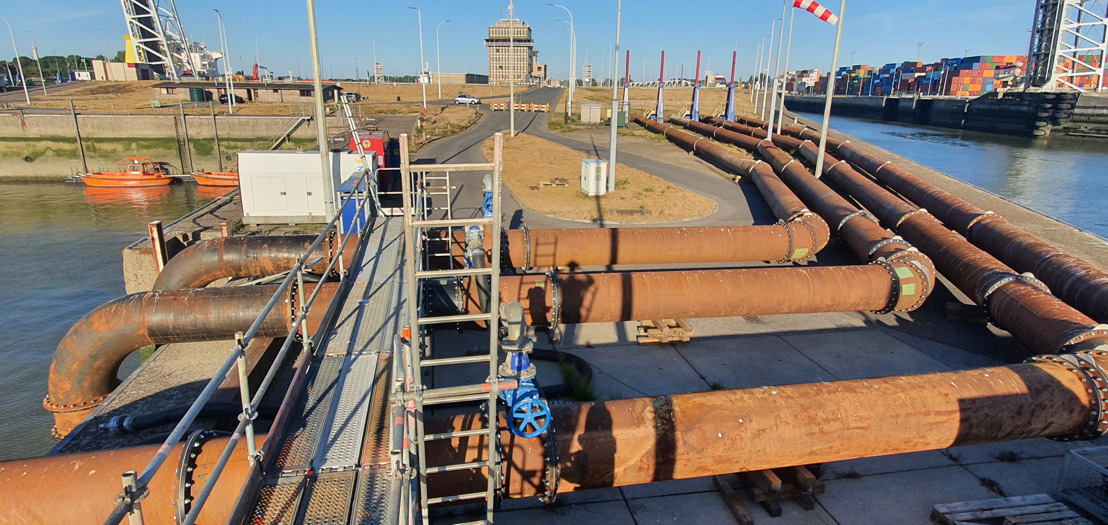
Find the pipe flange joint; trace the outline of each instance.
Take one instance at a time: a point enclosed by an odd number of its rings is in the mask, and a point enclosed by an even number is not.
[[[969,232],[971,228],[972,228],[981,221],[985,219],[999,220],[1005,222],[1007,222],[1005,218],[1001,216],[996,214],[992,211],[987,211],[975,217],[964,227],[963,231]]]
[[[1051,293],[1046,284],[1036,278],[1029,272],[1026,272],[1021,274],[1011,274],[1000,278],[993,282],[985,291],[982,297],[981,306],[988,322],[1002,328],[998,322],[991,316],[990,300],[992,295],[1003,286],[1012,282],[1020,282],[1028,284],[1035,287],[1048,294]]]
[[[551,333],[555,333],[561,321],[562,307],[562,301],[560,285],[556,272],[552,269],[546,273],[551,286],[552,310],[551,322],[549,329]]]
[[[918,257],[903,257],[903,261],[898,255],[908,255],[909,251],[905,250],[889,258],[878,258],[875,262],[884,266],[889,270],[893,281],[893,292],[889,303],[884,310],[874,313],[883,314],[895,311],[910,312],[916,310],[925,302],[931,291],[931,283],[928,270],[924,264],[930,260],[921,261]],[[906,296],[913,296],[917,298],[911,305],[903,305],[899,302]],[[913,252],[919,252],[914,248],[909,248]],[[910,280],[916,282],[904,282]]]
[[[1104,344],[1108,341],[1102,341],[1103,338],[1108,338],[1108,324],[1099,324],[1066,341],[1062,348],[1071,349],[1074,351],[1099,351],[1100,346]]]
[[[846,215],[841,219],[836,228],[837,233],[841,231],[848,221],[858,216],[864,217],[879,225],[879,220],[870,213],[868,211],[859,209]]]
[[[1082,351],[1074,354],[1062,355],[1046,355],[1033,357],[1027,362],[1049,362],[1063,366],[1078,377],[1086,387],[1086,393],[1090,396],[1092,403],[1090,407],[1088,420],[1084,426],[1073,434],[1051,438],[1060,441],[1092,440],[1108,434],[1108,385],[1108,375],[1098,367],[1094,357],[1103,358],[1108,357],[1108,352],[1100,351]]]
[[[787,221],[788,225],[799,224],[803,225],[809,232],[812,243],[811,248],[803,248],[803,253],[797,255],[795,247],[790,240],[790,260],[796,262],[804,262],[814,256],[819,247],[819,237],[813,222],[816,221],[823,223],[822,219],[806,209],[791,216]],[[810,218],[814,220],[806,220]]]
[[[550,505],[554,503],[557,495],[560,478],[560,461],[558,455],[558,447],[556,437],[555,426],[550,424],[545,434],[546,438],[544,441],[544,474],[542,484],[543,493],[539,496],[539,500],[545,504]]]
[[[905,250],[913,248],[911,244],[898,235],[893,236],[882,240],[874,244],[869,250],[866,257],[871,262],[876,262],[873,258],[875,253],[883,247],[891,245],[896,245],[903,246]]]
[[[873,175],[876,176],[880,170],[890,165],[896,165],[891,161],[886,161],[883,163],[877,168],[873,171]]]
[[[779,220],[777,224],[783,226],[788,240],[785,256],[777,261],[779,263],[784,263],[791,262],[795,247],[795,236],[791,224],[783,220]]]
[[[524,237],[525,257],[523,268],[524,273],[533,269],[532,262],[532,251],[530,229],[522,222],[521,227]]]
[[[201,430],[193,431],[188,437],[182,447],[178,463],[176,495],[174,502],[175,514],[177,523],[183,523],[185,518],[191,509],[194,499],[192,495],[192,488],[195,483],[193,474],[197,466],[197,459],[201,452],[204,443],[217,435],[213,430]]]
[[[44,398],[42,404],[44,408],[52,413],[68,413],[84,411],[94,408],[107,398],[111,394],[108,393],[89,400],[67,404],[60,404],[53,401],[52,397],[48,393]]]
[[[903,222],[904,222],[910,217],[916,215],[929,215],[929,212],[924,208],[919,208],[910,212],[906,213],[897,219],[895,223],[894,228],[899,228]]]
[[[337,231],[333,229],[328,233],[328,261],[334,261],[338,255],[335,249],[335,240],[337,236]],[[340,278],[337,266],[333,266],[330,273],[332,278]]]
[[[289,293],[287,302],[288,306],[288,326],[293,326],[298,315],[299,289],[297,281],[293,280],[289,286]],[[301,341],[300,330],[296,330],[296,335],[295,337],[297,341]]]

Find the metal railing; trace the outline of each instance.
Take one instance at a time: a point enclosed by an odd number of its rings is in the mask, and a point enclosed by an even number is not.
[[[238,443],[244,436],[247,440],[247,452],[250,463],[254,465],[262,459],[255,443],[253,421],[264,396],[278,373],[287,354],[298,334],[309,350],[313,344],[305,320],[328,275],[336,268],[341,280],[345,278],[342,256],[352,238],[363,238],[370,228],[363,228],[358,235],[345,235],[312,294],[303,302],[279,351],[251,398],[245,350],[273,308],[279,303],[295,280],[299,290],[304,290],[304,270],[319,260],[305,261],[306,257],[315,251],[334,228],[338,228],[344,211],[366,188],[366,177],[374,176],[375,170],[366,169],[362,174],[351,193],[342,202],[336,214],[288,273],[262,311],[246,332],[235,334],[236,343],[227,359],[216,372],[140,474],[130,471],[122,473],[124,491],[116,497],[116,507],[104,521],[105,525],[117,525],[127,516],[133,525],[143,524],[140,502],[149,492],[148,485],[232,368],[237,365],[243,413],[239,416],[240,420],[215,466],[181,522],[183,524],[194,524]],[[352,224],[356,224],[370,200],[362,196]],[[180,513],[185,502],[177,502]]]

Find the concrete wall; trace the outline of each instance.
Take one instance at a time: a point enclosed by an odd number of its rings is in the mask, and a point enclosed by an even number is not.
[[[60,179],[84,170],[80,157],[72,115],[67,114],[27,115],[16,112],[0,114],[0,178],[17,179]],[[120,158],[131,156],[147,156],[169,163],[179,174],[184,163],[177,139],[175,121],[180,115],[77,115],[89,171],[111,168]],[[229,166],[238,150],[265,148],[271,140],[289,129],[296,118],[284,116],[216,116],[224,168]],[[186,117],[193,168],[217,169],[219,162],[214,147],[213,121],[211,115],[190,115]],[[316,143],[315,121],[307,121],[292,134],[292,142],[311,148]],[[341,119],[331,116],[327,121],[332,130],[344,125]]]

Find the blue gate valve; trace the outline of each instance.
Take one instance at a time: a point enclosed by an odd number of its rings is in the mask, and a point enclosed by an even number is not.
[[[506,360],[499,367],[498,374],[502,380],[515,380],[519,383],[516,389],[499,392],[500,397],[510,408],[510,430],[515,435],[532,439],[548,432],[552,418],[549,405],[533,381],[536,374],[536,368],[531,362],[528,354],[533,350],[534,342],[529,335],[522,306],[517,300],[506,304],[501,305],[501,320],[507,331],[507,336],[500,341],[501,349],[507,353]]]

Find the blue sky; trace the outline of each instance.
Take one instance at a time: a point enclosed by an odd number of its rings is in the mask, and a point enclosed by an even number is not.
[[[422,8],[425,59],[436,69],[435,31],[440,21],[451,19],[440,30],[442,71],[487,73],[487,55],[482,42],[488,26],[505,14],[508,1],[401,0],[397,2],[316,1],[325,77],[354,77],[355,58],[364,76],[375,54],[390,74],[416,74],[419,62],[418,16],[408,5]],[[851,64],[851,51],[856,51],[854,62],[875,65],[917,58],[917,42],[924,42],[920,56],[925,62],[962,54],[1009,55],[1026,54],[1034,0],[847,0],[840,65]],[[703,51],[703,68],[728,75],[732,51],[738,46],[737,77],[751,75],[757,45],[770,31],[771,21],[782,14],[781,0],[695,0],[687,2],[627,0],[623,4],[621,50],[630,49],[632,78],[646,77],[657,78],[660,50],[666,50],[666,77],[676,77],[682,63],[691,78],[698,49]],[[310,57],[305,2],[289,0],[220,2],[200,0],[177,0],[177,8],[187,33],[218,50],[216,8],[220,9],[228,26],[229,54],[236,70],[254,63],[256,37],[262,62],[281,76],[299,70],[309,77]],[[114,0],[0,0],[0,14],[12,23],[22,55],[29,56],[32,29],[40,54],[103,54],[105,35],[112,53],[123,48],[124,25],[120,3]],[[616,0],[561,0],[572,11],[578,37],[578,77],[587,55],[597,77],[605,75],[609,44],[615,39]],[[531,25],[541,60],[549,65],[550,76],[567,77],[569,41],[565,12],[538,0],[516,0],[516,16]],[[790,69],[829,68],[835,28],[797,9]],[[1,35],[0,56],[11,56],[10,37]],[[838,13],[839,1],[829,0],[823,4]]]

